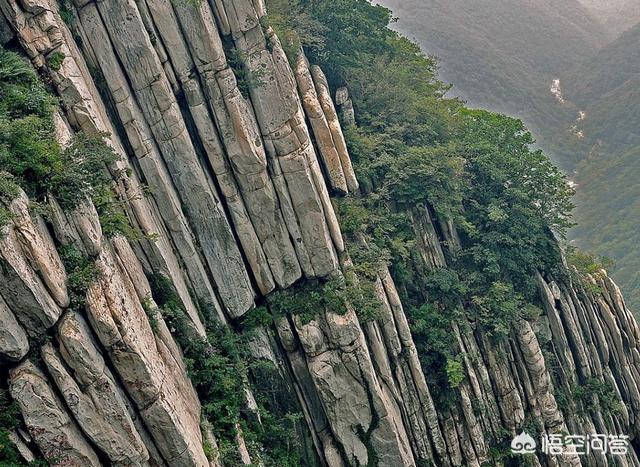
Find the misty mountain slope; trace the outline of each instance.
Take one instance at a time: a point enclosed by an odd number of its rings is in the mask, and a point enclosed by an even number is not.
[[[594,143],[600,141],[611,151],[623,151],[640,143],[640,24],[625,33],[614,42],[600,50],[593,58],[586,61],[563,78],[565,97],[587,112],[586,117],[581,126],[587,139]]]
[[[605,27],[610,33],[616,36],[621,33],[632,27],[640,21],[640,3],[636,0],[579,0]]]
[[[534,3],[527,1],[490,0],[469,2],[462,0],[384,0],[379,2],[390,8],[399,19],[397,28],[417,40],[426,52],[439,56],[443,77],[454,84],[456,92],[468,99],[471,104],[486,106],[523,115],[541,94],[546,94],[551,79],[558,73],[579,64],[604,42],[606,35],[603,28],[592,18],[584,7],[574,0],[557,4],[546,0]]]
[[[396,28],[416,40],[426,52],[438,56],[443,78],[454,84],[453,93],[466,99],[471,105],[504,112],[524,119],[537,136],[540,144],[556,156],[556,161],[566,168],[571,168],[574,162],[571,150],[566,148],[566,134],[557,135],[559,129],[569,129],[578,111],[570,104],[560,105],[549,91],[552,80],[568,69],[573,69],[593,55],[594,51],[607,42],[607,35],[604,29],[577,0],[570,0],[565,2],[512,0],[487,0],[468,2],[464,0],[381,0],[382,4],[392,9],[398,20]]]
[[[575,199],[577,206],[575,217],[578,224],[572,233],[576,243],[582,248],[613,258],[615,262],[614,275],[624,292],[628,304],[635,310],[640,302],[640,221],[640,188],[637,183],[640,178],[640,145],[614,157],[596,153],[578,167],[579,188]]]
[[[614,276],[619,280],[630,304],[636,307],[640,304],[640,186],[640,81],[640,24],[604,48],[591,60],[587,61],[564,78],[565,96],[583,109],[586,117],[578,126],[584,136],[584,143],[596,148],[591,156],[577,166],[575,176],[578,185],[576,219],[579,224],[572,234],[578,246],[609,256],[615,260]]]

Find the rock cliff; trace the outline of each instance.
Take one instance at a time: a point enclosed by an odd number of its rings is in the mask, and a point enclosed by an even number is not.
[[[70,210],[48,196],[46,215],[32,209],[24,191],[5,206],[13,215],[0,236],[0,358],[3,378],[23,422],[10,436],[25,461],[43,457],[52,465],[81,466],[116,465],[205,466],[263,463],[270,445],[257,447],[249,428],[235,419],[231,445],[216,438],[224,428],[203,416],[202,383],[191,379],[194,363],[183,342],[205,340],[212,324],[238,333],[257,309],[284,307],[271,297],[304,283],[327,283],[349,275],[350,260],[331,196],[358,196],[359,188],[340,123],[355,124],[347,89],[339,89],[336,110],[325,75],[301,54],[291,64],[275,32],[262,19],[266,13],[262,0],[215,0],[196,2],[161,0],[0,0],[2,41],[25,54],[60,101],[55,136],[65,146],[75,133],[104,136],[117,157],[107,168],[128,220],[139,236],[105,235],[95,205],[87,198]],[[525,429],[533,433],[592,433],[640,435],[640,331],[616,286],[602,270],[584,282],[569,275],[536,277],[544,311],[538,318],[512,323],[507,340],[495,340],[463,318],[450,329],[465,374],[452,401],[441,401],[422,365],[399,294],[389,270],[380,270],[372,283],[380,309],[376,320],[360,319],[355,306],[340,314],[325,306],[311,316],[279,313],[272,324],[257,324],[244,344],[251,360],[270,369],[264,376],[252,365],[241,395],[244,417],[266,423],[257,402],[265,391],[275,416],[297,413],[297,465],[476,466],[501,462],[495,446]],[[417,253],[427,271],[447,266],[447,250],[459,242],[454,225],[425,207],[413,210]],[[640,465],[633,450],[624,458],[597,455],[528,456],[529,465]],[[78,298],[77,274],[64,259],[64,247],[76,250],[93,274]],[[167,303],[157,287],[159,276],[170,285],[185,316],[180,322],[163,313]],[[606,387],[613,392],[593,390],[575,398],[576,387]]]

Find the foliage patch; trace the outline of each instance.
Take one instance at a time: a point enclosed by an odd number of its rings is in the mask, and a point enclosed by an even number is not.
[[[183,305],[171,281],[163,275],[155,274],[149,277],[153,298],[160,309],[161,314],[183,351],[188,373],[202,404],[202,415],[209,423],[218,442],[218,453],[225,464],[234,465],[238,463],[235,435],[240,429],[253,457],[268,466],[299,466],[298,435],[295,429],[298,418],[294,413],[280,417],[268,410],[264,400],[258,396],[260,420],[246,407],[245,388],[250,387],[252,375],[258,368],[264,368],[264,364],[252,361],[244,341],[245,337],[227,326],[212,322],[207,323],[207,339],[197,338],[190,329]],[[255,324],[265,319],[263,309],[254,314]],[[213,448],[209,446],[208,451],[210,456],[214,456]]]

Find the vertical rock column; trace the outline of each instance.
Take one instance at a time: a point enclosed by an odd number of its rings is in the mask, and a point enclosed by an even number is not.
[[[18,362],[29,352],[29,344],[27,334],[17,320],[14,314],[6,304],[0,294],[0,361],[11,362]]]
[[[69,312],[61,321],[58,327],[58,349],[52,344],[46,344],[41,352],[48,371],[64,398],[70,410],[87,435],[108,457],[112,462],[122,465],[142,465],[148,461],[149,455],[141,437],[136,428],[129,412],[128,405],[111,372],[108,368],[93,339],[90,330],[82,317],[78,313]]]
[[[275,189],[267,171],[267,160],[260,134],[249,104],[241,94],[234,75],[228,65],[211,10],[206,2],[195,5],[147,0],[150,14],[171,59],[170,63],[183,91],[214,174],[229,207],[234,225],[262,293],[269,293],[275,286],[287,287],[300,278],[301,270],[281,212]],[[274,276],[268,280],[261,280],[265,275]]]
[[[161,63],[154,49],[136,5],[131,1],[123,3],[107,1],[98,3],[78,4],[80,19],[94,51],[104,46],[104,38],[108,39],[115,52],[140,107],[141,113],[148,124],[178,193],[188,221],[194,232],[223,303],[231,316],[240,316],[252,306],[254,295],[241,253],[217,192],[205,173],[197,155],[181,112]],[[109,60],[96,56],[105,76],[110,76]],[[114,98],[118,103],[117,94]]]
[[[92,79],[69,31],[57,12],[57,5],[47,0],[25,4],[21,1],[0,3],[0,9],[14,29],[18,39],[35,66],[49,76],[61,98],[67,119],[77,130],[81,130],[90,135],[108,133],[109,142],[120,158],[111,169],[132,222],[144,234],[156,237],[154,241],[140,240],[141,255],[153,270],[162,271],[171,276],[190,317],[198,331],[204,334],[204,328],[198,316],[177,257],[180,256],[189,276],[191,287],[201,299],[217,307],[217,302],[191,240],[191,235],[180,211],[176,211],[177,196],[163,189],[151,190],[161,209],[157,208],[148,198],[142,195],[143,189],[135,174],[131,173],[128,159],[108,117]],[[132,140],[132,146],[146,153],[152,153],[155,143],[149,139],[144,140],[144,127],[134,127],[131,132],[139,138]],[[47,67],[47,57],[57,52],[65,56],[57,71]],[[126,81],[116,73],[120,68],[113,66],[107,82],[115,86]],[[153,189],[165,182],[167,178],[161,170],[149,178]],[[157,158],[139,156],[146,167],[158,167]],[[125,107],[132,119],[136,117],[136,107]],[[97,50],[105,52],[112,50],[103,43]],[[122,99],[125,90],[116,95]],[[135,121],[145,123],[141,117]]]
[[[293,317],[290,323],[280,322],[278,331],[285,343],[285,347],[291,354],[299,345],[305,361],[305,371],[294,370],[301,381],[308,377],[327,417],[332,439],[324,439],[325,458],[331,459],[336,457],[335,447],[347,463],[364,465],[376,461],[381,465],[412,466],[415,461],[403,423],[401,414],[396,404],[381,387],[382,383],[375,369],[365,337],[354,311],[350,311],[342,316],[327,312],[308,323],[302,323],[299,318]]]
[[[345,195],[349,190],[342,163],[326,116],[320,103],[306,57],[301,50],[297,58],[295,71],[298,88],[305,113],[311,125],[317,146],[322,159],[332,190]]]
[[[344,247],[338,224],[305,122],[292,71],[287,59],[277,38],[269,27],[263,32],[258,13],[250,0],[224,0],[213,4],[216,17],[223,33],[227,27],[247,71],[259,82],[249,86],[251,101],[267,150],[272,178],[276,187],[290,234],[294,238],[297,251],[305,275],[309,277],[326,276],[338,267],[336,251],[342,251]]]
[[[101,466],[98,456],[88,442],[83,436],[77,424],[67,413],[62,403],[51,387],[45,375],[34,365],[27,361],[11,371],[10,376],[10,391],[13,398],[17,403],[25,420],[26,424],[44,456],[56,465],[64,465],[76,467],[83,467],[87,466],[96,467]]]
[[[66,286],[66,273],[52,241],[43,223],[33,221],[29,213],[29,200],[23,192],[8,206],[14,217],[13,223],[6,227],[0,236],[0,294],[3,298],[2,304],[6,304],[8,311],[5,315],[8,324],[12,322],[11,317],[15,316],[28,335],[35,338],[41,336],[57,322],[63,311],[70,304]],[[16,357],[21,357],[27,347],[24,343],[21,333],[17,332],[13,339],[17,340],[18,348]]]
[[[319,102],[328,124],[332,140],[340,161],[345,177],[348,188],[350,192],[357,192],[359,186],[352,165],[338,117],[332,100],[328,83],[323,71],[316,65],[312,65],[310,69]]]

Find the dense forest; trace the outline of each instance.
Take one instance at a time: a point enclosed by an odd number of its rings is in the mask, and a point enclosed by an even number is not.
[[[21,17],[12,24],[17,36],[0,49],[0,316],[24,342],[11,355],[0,352],[0,466],[20,467],[33,448],[33,466],[57,462],[75,465],[265,465],[499,465],[520,465],[510,443],[516,433],[566,433],[568,428],[631,429],[634,420],[623,404],[640,400],[633,342],[640,332],[605,270],[606,259],[567,247],[566,238],[572,223],[574,189],[568,178],[538,146],[522,120],[492,111],[471,109],[438,74],[438,61],[392,28],[393,12],[367,0],[267,0],[258,14],[255,2],[197,3],[155,3],[167,9],[145,10],[147,2],[96,4],[37,10],[33,29],[67,41],[48,49],[36,72],[22,53],[45,44],[20,35]],[[563,62],[585,58],[604,36],[589,17],[549,3],[536,13],[564,18],[557,24],[536,24],[567,46],[544,71],[546,81]],[[341,141],[353,184],[338,190],[325,150],[336,150]],[[39,298],[49,299],[51,289],[60,292],[46,321],[25,327],[24,309],[39,318]],[[346,94],[355,111],[347,116],[331,96]],[[578,106],[560,106],[553,95],[546,104],[573,116]],[[582,38],[569,44],[562,30],[572,30]],[[141,11],[151,12],[159,33],[147,23]],[[540,56],[531,55],[526,69],[535,70]],[[532,37],[522,37],[513,48],[521,51]],[[504,81],[504,92],[516,92],[512,82]],[[534,19],[527,1],[521,9]],[[68,462],[73,455],[89,461]]]
[[[436,1],[420,2],[388,0],[382,2],[392,9],[399,22],[393,26],[417,40],[426,51],[440,57],[444,76],[454,84],[452,95],[460,95],[471,105],[495,109],[523,118],[535,135],[536,142],[578,185],[575,218],[577,225],[568,235],[578,247],[612,257],[615,262],[612,271],[635,310],[640,306],[639,278],[640,260],[637,253],[637,183],[633,182],[634,167],[637,163],[633,155],[639,143],[638,51],[640,47],[640,25],[633,27],[640,19],[640,8],[636,2],[605,2],[586,0],[552,5],[548,2],[481,2],[470,5]],[[550,90],[555,79],[559,83],[555,95]]]
[[[334,88],[345,85],[351,90],[358,124],[346,132],[347,143],[366,197],[338,200],[340,218],[357,277],[372,280],[381,266],[390,266],[404,302],[410,306],[409,317],[426,369],[438,383],[441,396],[446,398],[450,385],[456,385],[458,363],[449,336],[450,324],[464,315],[496,338],[504,337],[515,320],[538,314],[534,276],[536,271],[559,272],[560,252],[555,238],[563,236],[570,224],[572,190],[562,174],[541,151],[533,149],[533,138],[519,120],[487,111],[468,110],[459,100],[444,97],[450,87],[438,78],[436,61],[422,54],[418,46],[389,29],[391,11],[363,0],[343,0],[336,2],[296,2],[275,0],[269,2],[269,20],[280,36],[288,39],[287,49],[294,53],[301,44],[313,61],[322,64]],[[422,208],[453,221],[460,234],[461,248],[450,245],[450,267],[425,273],[413,247],[416,241],[411,215]],[[582,270],[593,268],[592,258],[582,262]]]

